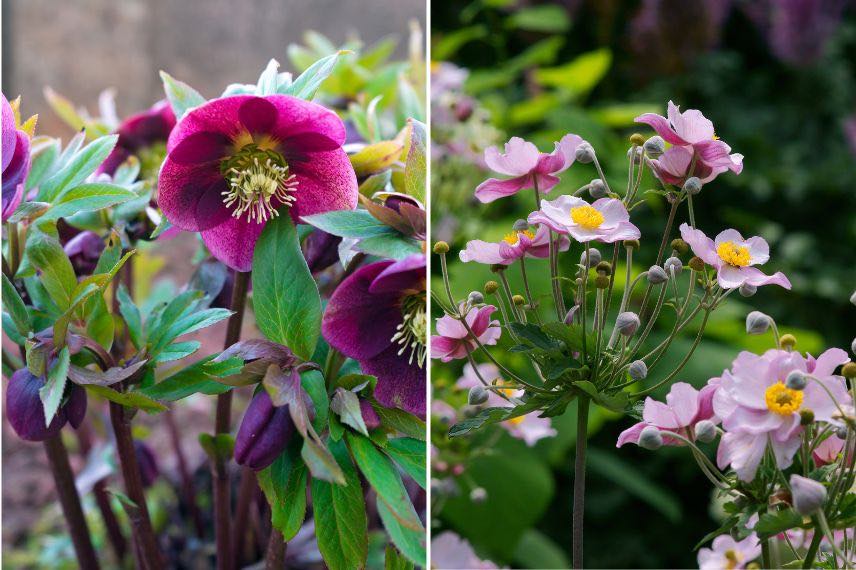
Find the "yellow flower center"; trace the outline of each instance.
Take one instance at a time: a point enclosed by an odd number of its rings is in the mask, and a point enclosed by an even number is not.
[[[525,416],[521,415],[510,419],[505,421],[514,426],[518,425],[523,422]],[[513,389],[502,389],[501,392],[506,396],[510,398],[513,397],[515,390]]]
[[[526,235],[530,240],[534,238],[534,233],[528,229],[523,231],[516,231],[508,233],[504,236],[503,241],[512,246],[519,244],[520,234]]]
[[[740,267],[744,267],[749,265],[751,258],[748,247],[736,244],[730,241],[727,241],[720,244],[717,248],[717,254],[723,261],[730,265]]]
[[[738,565],[742,558],[742,557],[739,553],[732,549],[728,549],[724,554],[725,557],[728,562],[726,568],[728,570],[734,570]]]
[[[765,395],[765,399],[768,409],[773,412],[782,415],[789,415],[799,410],[803,400],[803,392],[787,388],[781,381],[766,388]]]
[[[604,221],[604,217],[601,212],[589,205],[586,205],[572,208],[570,213],[572,221],[576,224],[590,230],[599,228]]]

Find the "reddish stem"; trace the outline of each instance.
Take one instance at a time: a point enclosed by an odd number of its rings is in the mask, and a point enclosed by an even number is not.
[[[167,423],[168,430],[173,448],[176,455],[179,473],[182,485],[182,489],[190,518],[193,522],[197,536],[201,539],[204,535],[204,526],[201,514],[196,502],[196,490],[184,451],[181,442],[180,434],[175,419],[173,410],[169,409],[165,414]]]

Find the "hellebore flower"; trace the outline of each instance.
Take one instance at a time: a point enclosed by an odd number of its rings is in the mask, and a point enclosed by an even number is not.
[[[641,432],[648,426],[656,427],[662,432],[664,445],[678,446],[685,445],[684,441],[668,436],[668,432],[675,432],[694,440],[693,426],[702,420],[710,420],[716,423],[717,419],[713,412],[712,405],[712,399],[717,387],[709,384],[699,391],[689,384],[682,382],[674,383],[666,397],[666,403],[659,402],[649,397],[645,400],[643,412],[643,421],[636,424],[621,433],[618,438],[616,447],[621,447],[628,443],[638,444]]]
[[[811,410],[815,420],[839,425],[837,400],[839,405],[850,405],[850,398],[844,378],[833,374],[838,366],[850,360],[842,349],[833,348],[826,351],[816,359],[794,352],[772,349],[760,356],[747,352],[741,352],[733,363],[731,370],[724,371],[713,399],[714,411],[721,420],[725,432],[718,450],[717,461],[721,469],[730,464],[743,481],[752,481],[769,442],[779,468],[788,468],[800,444],[801,422],[800,412]],[[795,370],[812,376],[803,390],[794,390],[785,385],[786,377]]]
[[[462,250],[459,255],[462,262],[474,261],[479,263],[508,265],[525,255],[530,257],[545,258],[549,256],[549,229],[544,225],[540,225],[536,232],[529,230],[518,230],[510,232],[499,242],[488,242],[480,240],[473,240],[468,242],[465,250]],[[557,240],[559,251],[567,251],[571,243],[565,236],[560,236]]]
[[[99,258],[105,247],[105,243],[99,235],[91,231],[87,230],[79,233],[62,246],[64,250],[71,261],[77,275],[80,276],[87,276],[92,274],[96,267]]]
[[[426,309],[426,260],[423,254],[415,254],[398,261],[384,260],[360,267],[337,287],[328,303],[322,323],[322,334],[329,343],[343,354],[358,361],[363,372],[378,377],[374,397],[385,406],[399,407],[424,417],[426,411],[424,368],[426,353],[427,320]]]
[[[445,531],[431,539],[432,567],[453,570],[487,570],[499,568],[496,564],[488,560],[481,560],[467,541],[451,531]]]
[[[357,201],[357,177],[342,146],[345,139],[345,126],[336,114],[317,104],[285,95],[254,96],[237,95],[213,100],[187,113],[172,131],[167,146],[167,157],[161,169],[158,184],[158,204],[169,221],[181,229],[198,232],[213,255],[234,269],[244,272],[251,270],[254,246],[266,222],[279,214],[278,209],[285,205],[296,223],[304,216],[333,210],[354,209]]]
[[[698,562],[700,570],[744,569],[750,563],[761,555],[761,544],[754,532],[743,540],[737,541],[729,535],[725,534],[716,537],[713,541],[711,548],[700,548],[698,554]]]
[[[453,316],[447,315],[437,319],[436,326],[437,335],[431,337],[431,358],[439,358],[444,362],[467,357],[468,353],[474,351],[478,345],[461,322]],[[486,346],[495,345],[501,334],[500,321],[489,319],[496,310],[496,306],[486,305],[481,307],[471,307],[467,310],[465,318],[468,325],[480,343]],[[459,310],[464,311],[465,305],[461,304]]]
[[[34,376],[26,367],[15,372],[10,379],[7,389],[5,410],[8,420],[18,436],[27,441],[43,441],[58,434],[67,421],[76,429],[82,422],[85,416],[87,405],[85,390],[74,383],[69,382],[68,394],[65,401],[57,411],[49,426],[46,425],[43,405],[38,393],[45,383],[45,378]]]
[[[144,442],[139,440],[134,440],[134,447],[137,460],[140,471],[143,486],[147,488],[154,484],[160,474],[160,472],[155,454],[151,447]]]
[[[166,154],[166,143],[176,123],[176,118],[168,101],[163,100],[156,103],[150,109],[128,117],[121,123],[116,131],[118,138],[116,145],[109,155],[99,167],[97,172],[113,175],[121,164],[131,156],[136,156],[140,159],[141,178],[156,178],[159,169]]]
[[[26,132],[17,128],[15,115],[9,102],[2,94],[2,222],[6,221],[19,205],[23,196],[25,180],[29,172],[31,162],[30,155],[30,139]]]
[[[333,235],[316,228],[308,235],[304,241],[304,256],[307,262],[308,267],[313,274],[328,268],[339,260],[338,247],[342,240],[340,236]]]
[[[483,203],[488,203],[529,188],[537,187],[539,192],[547,193],[561,181],[556,175],[569,168],[574,161],[576,149],[582,141],[581,137],[573,134],[567,134],[560,141],[555,143],[555,150],[551,153],[541,153],[535,145],[518,137],[511,138],[505,145],[505,154],[501,153],[497,147],[490,147],[485,150],[484,157],[486,164],[491,170],[512,178],[502,180],[491,178],[480,184],[475,191],[476,198]]]
[[[568,195],[563,195],[552,201],[541,200],[541,209],[529,215],[528,220],[531,224],[544,224],[553,230],[562,234],[568,234],[579,242],[596,241],[606,243],[612,243],[623,240],[639,239],[641,234],[638,228],[629,221],[629,214],[620,199],[602,198],[590,204],[580,198]]]
[[[235,439],[234,457],[237,464],[248,467],[256,471],[263,469],[273,463],[287,446],[295,430],[294,424],[287,405],[275,407],[266,390],[262,389],[255,394],[245,413]]]
[[[741,234],[732,228],[720,232],[713,241],[699,230],[693,229],[685,223],[680,226],[681,237],[690,245],[694,254],[716,269],[718,284],[725,289],[733,289],[745,284],[756,286],[775,284],[787,289],[791,289],[791,283],[783,273],[777,272],[772,275],[766,275],[754,266],[766,263],[769,258],[769,246],[763,238],[756,236],[744,240]]]
[[[668,144],[682,148],[687,152],[681,153],[673,153],[669,158],[665,159],[671,150],[667,151],[657,162],[662,168],[664,159],[669,166],[668,170],[670,175],[675,173],[676,166],[687,160],[684,170],[684,177],[696,176],[706,182],[729,169],[738,175],[742,170],[743,155],[735,153],[731,155],[731,147],[716,137],[713,125],[699,110],[691,109],[681,113],[678,106],[669,100],[668,107],[668,118],[652,113],[643,114],[636,118],[634,122],[649,124]],[[687,169],[694,156],[696,160],[696,170],[688,173]]]
[[[512,437],[523,440],[529,447],[533,446],[541,439],[557,435],[557,431],[552,426],[551,419],[538,417],[534,412],[512,418],[499,423]],[[472,366],[468,363],[464,366],[463,375],[456,383],[458,388],[468,390],[474,387],[480,387],[484,386]],[[491,363],[478,364],[478,372],[488,384],[499,377],[499,369]],[[488,395],[486,405],[492,407],[510,407],[509,402],[493,390],[487,390]],[[502,389],[503,394],[509,398],[517,398],[523,395],[523,391],[510,388]],[[502,386],[502,379],[497,383]]]

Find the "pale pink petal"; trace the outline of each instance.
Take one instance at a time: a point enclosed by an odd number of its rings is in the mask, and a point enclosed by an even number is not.
[[[643,413],[643,420],[649,424],[654,425],[662,429],[674,429],[682,427],[673,409],[666,404],[647,397],[644,404]]]
[[[500,244],[496,243],[487,242],[480,240],[472,240],[467,243],[466,248],[459,253],[460,261],[467,262],[472,261],[487,264],[509,264],[511,260],[504,259],[500,252]]]
[[[760,265],[766,263],[769,259],[769,245],[761,236],[753,236],[746,240],[745,244],[749,249],[751,265]]]
[[[706,118],[700,111],[694,109],[690,109],[682,113],[679,112],[679,108],[670,101],[668,107],[668,113],[669,119],[677,135],[688,143],[693,144],[714,139],[715,133],[712,122]]]
[[[727,242],[731,242],[737,245],[743,245],[744,241],[745,241],[742,236],[737,230],[733,229],[727,229],[720,232],[714,239],[714,243],[717,247],[723,243]]]
[[[706,263],[714,267],[718,267],[722,262],[717,254],[713,241],[708,238],[701,230],[693,229],[685,223],[680,225],[680,231],[682,239],[690,246],[694,254],[700,258]]]
[[[574,162],[576,149],[583,140],[582,138],[574,134],[566,134],[560,141],[555,143],[555,148],[553,152],[549,154],[541,154],[537,167],[537,172],[544,174],[557,174],[562,172],[568,168]]]
[[[689,143],[683,139],[674,131],[666,118],[662,116],[652,113],[646,113],[634,119],[635,122],[649,125],[667,142],[674,145],[685,145]]]
[[[620,222],[624,222],[629,221],[629,214],[625,206],[620,200],[609,198],[600,198],[591,205],[602,214],[604,218],[603,226],[610,227],[616,225]]]
[[[436,331],[440,336],[456,339],[462,339],[468,336],[468,332],[462,323],[456,318],[449,315],[446,315],[436,320]]]
[[[720,286],[725,289],[731,289],[739,287],[748,280],[748,269],[754,269],[747,267],[737,267],[726,264],[723,263],[718,269],[717,274],[717,279]]]
[[[532,171],[538,163],[540,153],[534,144],[526,141],[519,137],[512,137],[505,145],[505,152],[501,153],[497,147],[490,147],[485,150],[485,162],[490,169],[496,172],[510,176],[521,176]]]
[[[688,383],[682,382],[674,383],[666,397],[666,403],[672,410],[678,422],[678,427],[686,427],[692,425],[699,409],[698,400],[698,391]]]
[[[717,464],[722,469],[729,465],[734,469],[740,479],[744,481],[752,481],[765,452],[767,441],[767,434],[755,435],[744,432],[726,432],[721,439],[717,455]]]
[[[489,203],[501,198],[512,195],[523,189],[531,187],[531,177],[527,175],[505,180],[491,178],[481,183],[475,190],[475,197],[483,203]]]
[[[638,444],[638,440],[642,430],[650,424],[644,422],[640,422],[621,432],[617,440],[616,447],[620,448],[627,443]]]
[[[846,352],[839,348],[830,348],[820,355],[817,359],[812,374],[819,377],[825,377],[833,374],[837,367],[847,363],[851,360]]]
[[[756,286],[761,286],[775,284],[789,290],[791,289],[791,284],[788,278],[781,272],[777,272],[774,274],[768,276],[755,267],[746,267],[742,269],[745,276],[745,281],[750,284]]]

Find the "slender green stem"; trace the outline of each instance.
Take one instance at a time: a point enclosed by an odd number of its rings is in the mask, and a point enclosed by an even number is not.
[[[762,567],[765,569],[769,569],[773,568],[771,561],[770,548],[769,539],[765,538],[761,540],[762,554]]]
[[[659,265],[662,263],[666,245],[668,241],[680,201],[681,200],[675,199],[672,203],[669,214],[656,259],[655,265]],[[644,315],[645,311],[652,286],[653,285],[649,282],[645,290],[641,307],[639,313],[641,319]]]
[[[625,284],[624,289],[618,310],[619,314],[625,311],[630,292],[630,278],[632,265],[633,249],[632,247],[626,247],[626,267]],[[617,327],[614,326],[606,348],[610,349],[613,347],[617,339],[618,332]],[[615,269],[613,266],[613,273]]]
[[[812,539],[804,559],[802,567],[804,569],[812,568],[819,547],[823,537],[823,533],[820,526],[820,523],[817,517],[812,518],[814,525],[814,531]]]
[[[577,426],[574,471],[572,527],[572,552],[573,568],[578,569],[583,568],[584,511],[587,439],[588,417],[590,402],[589,396],[582,396],[578,398],[577,417]]]
[[[587,301],[586,297],[587,283],[590,261],[590,242],[584,242],[585,251],[584,256],[584,267],[582,271],[580,290],[580,307],[583,341],[582,352],[583,362],[587,362],[587,342],[586,319],[586,313]]]
[[[534,302],[531,292],[527,276],[525,264],[525,256],[519,258],[521,274],[525,292],[527,297],[527,301],[535,317],[539,324],[542,322],[537,307]]]

